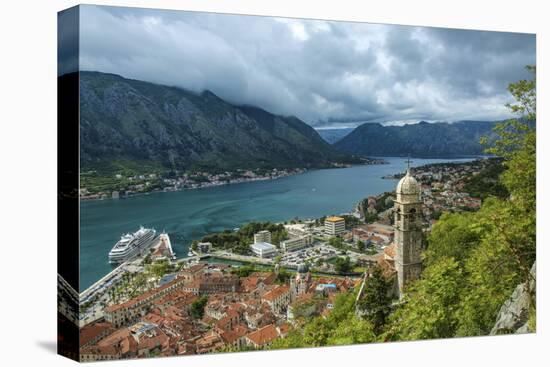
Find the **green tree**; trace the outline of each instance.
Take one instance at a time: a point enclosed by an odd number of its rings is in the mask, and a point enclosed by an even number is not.
[[[329,245],[338,249],[342,249],[343,247],[343,241],[341,237],[336,237],[336,236],[330,238],[328,243]]]
[[[468,193],[473,197],[481,198],[483,201],[488,197],[492,196],[505,199],[509,196],[509,192],[503,184],[501,180],[499,179],[505,168],[500,158],[494,158],[496,159],[491,159],[489,165],[480,171],[478,175],[468,177],[465,181],[463,190]]]
[[[158,261],[146,266],[146,271],[153,276],[157,278],[160,278],[166,274],[168,269],[169,269],[169,265],[167,261]]]
[[[434,226],[431,232],[428,236],[428,247],[424,254],[424,265],[428,266],[438,261],[443,258],[452,258],[463,263],[468,256],[471,249],[479,243],[481,234],[479,228],[477,219],[478,215],[475,213],[460,213],[456,214],[446,213],[441,217],[439,222]]]
[[[363,252],[365,249],[365,243],[363,241],[359,240],[357,240],[356,245],[356,247],[359,252]]]
[[[292,275],[286,268],[280,268],[280,269],[277,275],[277,283],[281,284],[285,284],[288,282]]]
[[[478,227],[481,233],[481,238],[480,242],[465,262],[465,269],[467,276],[458,312],[459,326],[457,332],[458,336],[479,335],[486,335],[494,325],[495,318],[501,306],[508,298],[518,284],[526,280],[524,267],[530,266],[534,260],[534,227],[530,228],[530,218],[516,215],[513,202],[493,199],[485,202],[482,209],[477,217],[479,222]],[[532,246],[531,251],[526,247]]]
[[[442,214],[442,212],[438,210],[434,210],[432,213],[431,211],[430,218],[435,220],[439,220]]]
[[[204,313],[204,309],[209,299],[205,296],[201,296],[201,297],[193,302],[190,306],[189,312],[191,317],[195,318],[196,319],[200,319],[203,317]]]
[[[375,266],[371,275],[366,280],[363,295],[358,304],[359,308],[365,313],[365,317],[372,324],[373,330],[378,335],[382,330],[391,311],[391,302],[392,304],[391,291],[392,281],[387,279],[384,275],[382,270],[379,266]]]
[[[344,274],[348,273],[352,270],[352,266],[350,258],[347,256],[343,258],[342,257],[338,257],[334,262],[334,266],[336,271],[339,273]]]
[[[376,222],[379,218],[378,214],[374,213],[366,213],[365,216],[365,222],[368,223],[372,223]]]
[[[507,105],[513,112],[519,115],[522,119],[512,119],[497,125],[493,131],[500,137],[488,148],[487,152],[504,158],[504,165],[507,169],[502,176],[502,181],[511,194],[511,200],[519,207],[528,212],[535,211],[536,191],[536,140],[535,127],[531,124],[536,118],[536,80],[535,76],[536,70],[535,66],[527,66],[527,70],[534,74],[531,80],[523,80],[510,84],[508,89],[515,99],[516,103]],[[489,138],[484,138],[481,142],[487,144]]]
[[[256,271],[256,266],[253,264],[246,264],[248,265],[244,265],[232,270],[231,272],[239,277],[246,277]]]
[[[273,349],[279,349],[333,345],[339,345],[374,342],[376,339],[373,328],[369,321],[359,318],[355,314],[355,305],[356,291],[350,291],[338,295],[334,303],[334,307],[331,313],[325,318],[318,316],[313,318],[289,332],[285,338],[276,340],[271,347]]]
[[[519,115],[522,119],[512,119],[495,127],[495,131],[500,138],[486,151],[504,158],[504,165],[506,169],[501,176],[501,180],[511,194],[507,204],[495,212],[493,220],[497,220],[501,222],[494,222],[494,233],[505,247],[508,257],[508,261],[512,262],[524,281],[530,281],[530,268],[535,259],[536,241],[535,231],[536,227],[536,137],[535,128],[532,123],[536,118],[536,66],[527,66],[527,70],[533,74],[533,78],[516,82],[509,85],[508,89],[515,99],[517,103],[507,105],[511,110]]]
[[[376,334],[373,329],[373,325],[367,321],[354,316],[352,316],[344,322],[339,323],[336,328],[332,331],[330,336],[327,339],[327,345],[348,345],[353,344],[374,342],[376,339]]]
[[[463,274],[458,262],[450,258],[443,258],[425,270],[422,278],[411,285],[404,297],[404,303],[390,316],[387,330],[384,336],[384,340],[414,340],[436,338],[447,338],[455,335],[458,323],[456,312],[458,306],[461,286],[463,282]]]

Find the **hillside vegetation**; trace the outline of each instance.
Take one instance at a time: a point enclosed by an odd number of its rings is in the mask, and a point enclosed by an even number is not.
[[[325,319],[320,317],[300,321],[299,326],[286,338],[276,342],[272,348],[283,348],[385,341],[412,340],[466,336],[488,335],[495,325],[499,311],[519,284],[532,284],[535,279],[532,269],[536,258],[535,230],[536,226],[536,157],[535,152],[536,140],[534,127],[519,120],[511,120],[496,125],[494,129],[496,139],[486,151],[503,158],[503,168],[497,180],[509,193],[507,197],[487,196],[478,212],[468,213],[444,214],[428,236],[428,246],[424,254],[424,268],[421,278],[409,286],[402,301],[394,300],[390,311],[385,293],[390,285],[383,283],[380,270],[376,270],[365,286],[371,289],[359,303],[360,316],[355,312],[355,291],[339,296],[332,314]],[[508,106],[512,110],[534,122],[536,115],[535,79],[512,83],[508,88],[518,103]],[[521,329],[533,332],[536,326],[535,288],[525,287],[528,294],[528,320]],[[527,67],[534,73],[535,67]]]

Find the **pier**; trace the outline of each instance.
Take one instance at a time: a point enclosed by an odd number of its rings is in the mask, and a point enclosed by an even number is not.
[[[92,301],[93,303],[88,311],[82,312],[80,322],[81,326],[102,318],[103,314],[100,307],[96,306],[102,301],[106,302],[109,289],[117,285],[122,279],[124,273],[138,273],[144,270],[143,260],[146,254],[158,255],[155,258],[160,259],[165,258],[171,260],[175,260],[175,253],[172,248],[170,239],[167,233],[162,233],[154,240],[153,245],[144,252],[137,254],[119,265],[107,274],[79,294],[79,304],[82,305]]]

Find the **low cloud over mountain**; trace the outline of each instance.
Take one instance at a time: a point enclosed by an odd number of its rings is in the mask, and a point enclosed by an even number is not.
[[[508,83],[526,77],[524,65],[535,63],[535,35],[342,22],[138,9],[82,6],[80,40],[80,69],[116,73],[126,77],[188,88],[197,91],[208,89],[234,104],[256,105],[278,114],[294,115],[315,126],[371,121],[501,119],[509,116],[504,104],[510,100],[506,87]]]

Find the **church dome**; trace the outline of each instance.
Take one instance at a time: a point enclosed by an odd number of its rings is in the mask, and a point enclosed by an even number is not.
[[[400,180],[397,186],[396,193],[398,194],[411,195],[415,195],[420,193],[420,186],[414,177],[410,174],[409,170],[407,170],[407,172],[405,176]]]
[[[410,173],[408,169],[406,174],[399,182],[397,186],[396,191],[397,196],[396,201],[400,203],[419,203],[421,200],[421,188],[419,184],[414,177]]]

